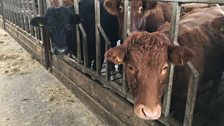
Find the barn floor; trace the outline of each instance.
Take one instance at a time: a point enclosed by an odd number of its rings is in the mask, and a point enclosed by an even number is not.
[[[108,124],[94,115],[85,105],[81,103],[79,99],[77,98],[58,81],[30,56],[21,46],[4,31],[0,28],[0,126],[104,126]]]

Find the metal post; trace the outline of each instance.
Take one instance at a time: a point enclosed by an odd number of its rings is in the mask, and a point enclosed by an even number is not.
[[[179,4],[180,3],[172,3],[172,11],[171,24],[170,37],[170,41],[174,43],[176,45],[180,45],[177,42],[178,37],[179,25],[180,16],[181,8]],[[171,97],[173,81],[174,69],[174,65],[172,64],[170,64],[170,69],[169,80],[168,84],[165,89],[164,95],[163,106],[163,113],[166,118],[169,114],[170,110]]]
[[[45,28],[43,28],[42,33],[42,38],[44,49],[45,65],[46,69],[50,69],[51,71],[51,55],[50,50],[51,50],[50,46],[50,42],[48,30]],[[45,11],[46,4],[46,0],[44,3],[44,0],[38,0],[39,10],[40,15],[43,15]]]
[[[79,29],[79,25],[78,23],[75,27],[76,35],[76,41],[77,55],[78,62],[81,63],[81,45],[80,34]],[[74,0],[74,9],[76,14],[79,14],[79,8],[78,1],[76,0]]]
[[[2,15],[3,25],[4,30],[5,28],[5,11],[3,3],[3,0],[1,0],[1,5]]]
[[[95,28],[96,44],[96,70],[97,74],[100,74],[101,72],[101,45],[100,34],[98,28],[98,27],[100,24],[100,5],[99,0],[95,0],[95,7],[94,5],[95,9]]]
[[[197,94],[198,84],[199,78],[199,74],[197,70],[195,68],[191,62],[188,62],[188,66],[190,67],[192,73],[191,74],[188,90],[187,99],[186,103],[185,114],[183,126],[192,126],[193,115],[194,113],[194,108]]]
[[[129,0],[124,0],[124,18],[123,27],[124,25],[123,29],[123,33],[122,38],[124,39],[127,37],[127,33],[129,29],[130,31],[130,27],[128,22],[130,21],[130,13],[129,4]],[[125,64],[123,64],[123,84],[122,91],[124,94],[126,96],[128,88],[128,86],[126,82],[125,73]]]
[[[100,26],[99,24],[98,29],[102,36],[105,41],[105,50],[108,50],[111,46],[111,42],[110,41],[106,35],[106,34],[103,29],[101,25]],[[110,64],[107,60],[106,62],[106,72],[105,70],[106,74],[106,80],[109,80],[110,78],[110,67],[111,69]]]
[[[32,9],[31,18],[35,17],[36,15],[37,17],[36,9],[37,9],[35,5],[35,3],[36,5],[35,0],[32,0]],[[32,28],[33,35],[32,33],[32,35],[36,37],[38,37],[38,35],[37,31],[38,33],[37,28]]]
[[[24,15],[23,11],[22,2],[23,1],[18,1],[19,7],[20,23],[22,25],[20,27],[23,29],[25,29],[24,18],[23,14]]]
[[[88,67],[89,60],[88,59],[88,48],[87,35],[82,25],[80,24],[79,23],[79,28],[81,32],[82,36],[83,51],[83,54],[84,58],[83,56],[84,62],[84,66],[87,67]]]

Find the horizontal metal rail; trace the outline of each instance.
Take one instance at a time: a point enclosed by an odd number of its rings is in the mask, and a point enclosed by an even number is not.
[[[146,1],[150,1],[165,2],[171,2],[186,3],[205,3],[216,4],[220,4],[224,3],[224,1],[222,0],[143,0]]]

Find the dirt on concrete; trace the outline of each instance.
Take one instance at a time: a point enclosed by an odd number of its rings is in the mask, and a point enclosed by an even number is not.
[[[0,126],[102,126],[109,125],[95,115],[77,98],[49,73],[39,64],[7,33],[4,30],[0,29]]]

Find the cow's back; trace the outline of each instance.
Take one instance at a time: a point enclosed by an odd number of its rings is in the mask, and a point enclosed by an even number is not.
[[[212,22],[215,18],[219,17],[224,16],[224,6],[218,6],[217,4],[217,6],[206,8],[199,8],[194,10],[188,14],[185,15],[181,17],[180,24],[181,26],[193,28],[191,27],[197,27],[202,25],[208,23]]]

